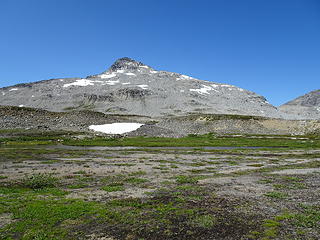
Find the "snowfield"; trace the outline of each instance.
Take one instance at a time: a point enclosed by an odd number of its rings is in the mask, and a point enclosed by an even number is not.
[[[96,125],[92,125],[88,128],[94,131],[101,132],[108,134],[121,134],[130,132],[136,130],[145,124],[135,123],[113,123],[112,124]]]
[[[144,84],[140,85],[136,85],[139,87],[145,90],[148,89],[149,86]]]
[[[116,74],[115,73],[111,73],[109,74],[105,74],[97,75],[101,78],[111,78],[116,77]]]
[[[203,87],[199,89],[190,89],[190,91],[196,92],[200,94],[210,94],[209,91],[211,91],[220,92],[215,89],[209,86],[203,85],[202,85]]]
[[[85,86],[94,85],[94,83],[95,81],[85,79],[81,79],[79,80],[75,80],[77,81],[72,83],[66,84],[63,85],[64,88],[72,86]]]

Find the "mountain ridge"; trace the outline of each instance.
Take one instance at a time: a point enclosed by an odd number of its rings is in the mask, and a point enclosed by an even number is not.
[[[227,114],[250,115],[278,118],[296,118],[294,116],[278,110],[275,106],[271,105],[264,97],[253,92],[232,85],[202,80],[178,73],[156,70],[145,64],[124,56],[117,60],[106,70],[98,74],[88,76],[84,78],[61,78],[45,80],[0,88],[0,99],[1,105],[33,107],[52,111],[91,110],[111,114],[129,114],[149,116],[156,116],[181,115],[192,113]]]
[[[314,90],[309,92],[290,101],[280,106],[279,109],[284,112],[289,114],[293,114],[303,116],[306,118],[316,119],[320,119],[320,89],[316,90]]]

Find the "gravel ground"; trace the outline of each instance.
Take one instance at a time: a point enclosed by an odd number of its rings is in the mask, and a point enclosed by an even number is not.
[[[18,182],[26,176],[41,173],[50,173],[60,179],[59,187],[67,192],[66,199],[82,199],[86,201],[104,203],[117,199],[141,199],[142,202],[153,201],[153,193],[178,188],[164,194],[182,194],[183,189],[196,188],[205,188],[204,200],[199,200],[202,193],[198,192],[189,203],[196,204],[197,208],[207,209],[206,205],[217,211],[215,216],[220,218],[221,223],[214,228],[189,229],[193,233],[180,232],[176,229],[170,229],[174,232],[159,231],[150,232],[141,225],[141,230],[137,231],[129,225],[110,225],[100,224],[79,226],[75,231],[86,235],[82,239],[183,239],[187,238],[192,239],[317,239],[320,233],[319,225],[294,225],[301,218],[293,219],[289,218],[283,219],[284,214],[300,214],[303,210],[302,206],[320,206],[320,175],[314,169],[319,167],[320,156],[318,150],[295,150],[281,151],[241,150],[212,152],[203,150],[198,152],[193,149],[168,149],[164,148],[139,150],[118,147],[114,148],[77,147],[41,146],[18,147],[12,146],[1,146],[0,166],[1,186]],[[12,216],[8,213],[0,215],[4,222],[0,227],[13,223]],[[122,187],[115,191],[109,191],[104,188],[112,180]],[[208,196],[214,196],[214,200],[209,200]],[[228,221],[227,225],[223,225],[223,221]],[[244,226],[242,220],[248,221]],[[305,158],[306,154],[310,157]]]

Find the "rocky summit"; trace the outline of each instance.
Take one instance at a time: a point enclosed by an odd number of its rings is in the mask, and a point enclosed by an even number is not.
[[[320,119],[320,89],[318,90],[312,91],[306,94],[286,103],[279,107],[280,110],[286,113],[293,115],[297,115],[299,117],[297,118],[306,119]]]
[[[58,112],[77,110],[89,110],[101,112],[108,114],[139,115],[155,117],[184,115],[188,113],[251,115],[278,118],[295,118],[295,116],[280,111],[275,107],[268,103],[264,97],[252,92],[232,85],[201,80],[181,74],[158,70],[129,58],[120,58],[108,70],[96,75],[92,75],[85,78],[69,78],[53,79],[1,88],[0,93],[0,101],[2,105],[38,108]]]

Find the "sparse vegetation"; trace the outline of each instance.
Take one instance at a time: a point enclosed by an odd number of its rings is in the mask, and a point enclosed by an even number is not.
[[[125,189],[123,185],[124,184],[111,184],[107,186],[103,186],[101,189],[108,192],[111,192],[124,191]]]
[[[269,192],[264,195],[271,198],[281,199],[285,199],[287,196],[287,194],[281,192],[273,191],[274,192]]]
[[[43,173],[37,173],[39,174],[34,174],[30,176],[25,176],[25,177],[21,182],[22,186],[24,186],[33,189],[42,189],[48,187],[53,187],[58,183],[58,179],[51,174]]]
[[[284,138],[278,142],[287,143],[287,148],[246,149],[204,149],[200,147],[189,149],[144,148],[134,149],[117,149],[67,147],[55,145],[54,137],[50,140],[53,146],[33,145],[38,141],[35,136],[14,146],[13,141],[0,147],[0,162],[2,171],[0,179],[0,215],[9,218],[0,230],[0,239],[90,239],[93,232],[105,237],[111,237],[121,239],[208,239],[212,238],[225,239],[313,239],[320,234],[318,226],[320,209],[317,204],[320,174],[309,170],[320,168],[318,149],[309,147],[315,142],[300,146],[299,140],[289,141]],[[189,145],[193,140],[196,144],[232,144],[239,145],[243,143],[254,144],[259,140],[233,137],[210,135],[200,136],[195,135],[182,139],[171,139],[174,145]],[[137,145],[146,143],[152,145],[163,144],[164,138],[147,138],[111,139],[99,138],[98,143],[105,141],[112,144],[128,144],[137,139]],[[85,140],[69,139],[81,145]],[[293,173],[298,170],[307,170],[298,175]],[[282,174],[281,170],[288,170],[287,175]],[[273,140],[265,139],[268,144]]]
[[[239,136],[235,137],[226,135],[222,136],[217,136],[213,134],[195,135],[190,135],[185,137],[179,138],[151,137],[134,137],[122,138],[100,137],[90,137],[82,139],[75,139],[73,136],[81,133],[61,132],[56,132],[52,133],[42,132],[35,134],[31,132],[23,136],[19,135],[15,135],[8,138],[0,138],[0,143],[8,145],[29,145],[54,144],[61,143],[65,145],[82,146],[127,146],[150,147],[190,147],[221,146],[225,147],[229,146],[234,147],[265,147],[288,148],[320,148],[320,141],[319,136],[312,135],[308,136],[298,136],[295,138],[302,138],[301,140],[292,138],[285,136],[264,137],[262,136]]]
[[[193,184],[198,182],[199,178],[200,177],[196,177],[181,175],[177,176],[176,177],[176,182],[179,184],[189,184],[189,183]]]

